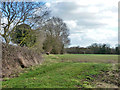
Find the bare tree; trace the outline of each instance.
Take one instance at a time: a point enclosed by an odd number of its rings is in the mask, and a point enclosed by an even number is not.
[[[68,37],[69,35],[69,30],[66,25],[63,21],[62,19],[55,17],[53,17],[47,21],[46,22],[43,28],[44,32],[45,30],[45,35],[46,39],[43,46],[44,46],[44,49],[48,52],[57,53],[61,53],[61,50],[63,52],[64,47],[68,45],[69,45],[70,41]]]
[[[41,10],[40,8],[43,8],[41,7],[45,4],[41,2],[37,3],[39,2],[3,2],[0,4],[1,6],[0,10],[2,13],[2,18],[4,18],[8,21],[4,23],[1,23],[2,27],[2,32],[1,30],[0,35],[4,38],[6,43],[8,44],[10,41],[10,35],[15,29],[17,25],[27,22],[27,20],[28,20],[34,17],[35,19],[35,16],[33,16],[37,13],[38,9]],[[47,14],[45,13],[43,14],[41,15],[43,16]],[[36,23],[34,23],[30,25],[34,26],[32,25]]]

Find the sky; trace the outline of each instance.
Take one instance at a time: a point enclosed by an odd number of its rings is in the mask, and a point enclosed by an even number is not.
[[[38,1],[42,1],[46,2],[46,6],[51,9],[51,15],[58,17],[63,19],[63,20],[67,25],[70,31],[70,36],[69,36],[71,43],[70,42],[70,47],[75,46],[85,47],[90,45],[94,43],[104,43],[109,44],[112,46],[110,47],[115,47],[116,44],[118,44],[118,1],[120,0],[36,0]],[[25,1],[30,1],[28,0],[22,0]],[[29,0],[32,1],[37,1],[35,0]]]
[[[69,37],[71,41],[71,47],[74,46],[78,46],[85,47],[90,45],[93,43],[106,43],[111,45],[111,47],[114,47],[117,43],[118,45],[118,0],[46,0],[46,6],[50,8],[52,12],[51,12],[53,16],[56,16],[62,18],[63,20],[67,25],[70,30],[70,35]]]

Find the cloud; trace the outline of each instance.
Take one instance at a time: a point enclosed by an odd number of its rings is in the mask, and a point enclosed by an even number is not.
[[[117,40],[118,34],[118,0],[81,0],[36,0],[38,1],[42,1],[46,2],[46,6],[52,10],[51,15],[62,18],[63,20],[67,25],[70,30],[70,34],[69,38],[71,39],[71,46],[76,46],[78,45],[83,46],[87,46],[93,43],[108,43],[112,45],[110,46],[113,46],[118,43],[118,38]]]
[[[52,5],[49,3],[44,4],[48,7],[50,7]]]
[[[111,45],[112,46],[113,46],[118,43],[117,39],[118,41],[118,33],[116,31],[110,30],[103,30],[105,29],[101,30],[100,29],[96,31],[94,30],[87,30],[87,32],[81,33],[75,33],[70,35],[70,36],[72,40],[71,44],[72,43],[74,43],[70,46],[78,46],[79,45],[83,47],[84,46],[88,46],[92,44],[93,43],[106,43]]]
[[[112,45],[110,46],[113,46],[118,43],[118,38],[117,40],[118,34],[118,17],[117,19],[118,13],[118,0],[90,0],[92,1],[86,0],[66,0],[68,1],[62,0],[54,0],[47,2],[50,3],[50,7],[52,11],[52,15],[55,16],[62,18],[67,25],[70,30],[70,34],[69,38],[71,39],[71,46],[75,46],[78,45],[83,46],[87,46],[91,44],[96,42],[99,43],[108,43]]]

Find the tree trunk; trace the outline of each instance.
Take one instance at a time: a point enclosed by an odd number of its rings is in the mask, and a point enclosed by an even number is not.
[[[9,41],[8,37],[4,37],[6,44],[9,44],[10,40]]]

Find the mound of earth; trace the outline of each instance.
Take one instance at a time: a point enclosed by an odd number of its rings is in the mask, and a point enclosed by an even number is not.
[[[12,45],[7,45],[3,43],[2,46],[2,68],[1,66],[2,70],[2,77],[11,77],[12,74],[20,72],[22,69],[23,68],[29,67],[34,65],[39,64],[43,61],[42,57],[43,56],[39,54],[32,50],[25,47],[14,46]]]

